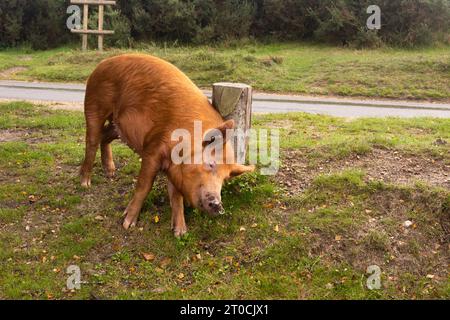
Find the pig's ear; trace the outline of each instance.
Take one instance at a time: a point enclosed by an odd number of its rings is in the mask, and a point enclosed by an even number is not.
[[[245,173],[250,173],[255,171],[255,166],[253,165],[248,166],[242,165],[233,165],[232,169],[230,173],[230,178],[236,177],[241,175]]]
[[[225,142],[227,138],[227,130],[231,130],[235,128],[235,121],[233,119],[225,121],[222,125],[215,129],[221,132]]]
[[[229,120],[227,121],[226,121],[218,127],[207,132],[206,133],[204,137],[203,147],[205,147],[210,144],[217,140],[216,136],[220,134],[222,139],[223,143],[226,143],[228,139],[232,137],[227,135],[227,130],[231,130],[234,129],[235,124],[234,120]]]

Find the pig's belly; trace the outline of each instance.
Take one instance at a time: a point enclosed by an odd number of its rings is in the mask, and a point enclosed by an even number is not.
[[[145,138],[152,128],[152,121],[147,120],[144,116],[136,113],[130,112],[123,113],[118,117],[114,117],[113,121],[115,125],[117,133],[119,134],[120,139],[130,147],[134,151],[141,155],[145,147],[144,142]]]

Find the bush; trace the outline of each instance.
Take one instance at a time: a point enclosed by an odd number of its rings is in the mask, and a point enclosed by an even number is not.
[[[450,0],[376,0],[382,11],[382,29],[377,31],[366,30],[366,22],[368,15],[366,9],[373,1],[365,0],[173,0],[118,0],[118,8],[107,7],[106,27],[116,31],[116,35],[105,37],[106,44],[112,46],[128,46],[133,41],[177,41],[188,43],[231,42],[252,37],[257,39],[274,38],[281,40],[309,40],[361,47],[366,46],[378,46],[384,43],[403,46],[426,45],[438,40],[449,41],[450,19]],[[9,0],[0,2],[0,47],[11,47],[26,43],[31,44],[34,48],[45,49],[79,39],[70,33],[65,27],[67,0]],[[95,11],[91,5],[91,22],[96,28]]]
[[[104,30],[113,30],[116,32],[112,35],[108,35],[104,37],[104,41],[106,46],[113,47],[129,47],[132,40],[131,37],[131,30],[130,23],[127,18],[123,16],[119,10],[116,10],[111,7],[106,7],[105,9]],[[94,10],[94,11],[90,13],[90,29],[98,29],[98,10]],[[95,48],[97,45],[97,37],[89,37],[89,42],[91,47]]]
[[[0,2],[0,47],[8,47],[26,43],[30,44],[35,49],[44,49],[57,46],[65,42],[69,39],[69,34],[65,25],[66,17],[66,0],[9,0]]]

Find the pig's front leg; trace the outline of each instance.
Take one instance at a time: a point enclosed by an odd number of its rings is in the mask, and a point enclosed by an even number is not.
[[[187,233],[187,227],[185,222],[184,209],[184,200],[182,195],[174,186],[169,179],[168,184],[168,189],[171,207],[172,209],[172,229],[174,233],[175,237],[179,238],[183,236],[183,235]]]
[[[143,157],[140,172],[137,183],[134,196],[124,213],[125,217],[123,224],[123,227],[126,229],[136,226],[141,209],[142,209],[143,203],[152,188],[154,180],[159,170],[159,162],[153,157]]]

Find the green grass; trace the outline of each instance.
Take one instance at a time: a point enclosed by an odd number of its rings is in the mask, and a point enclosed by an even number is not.
[[[265,45],[245,43],[227,47],[211,47],[207,46],[191,47],[172,47],[142,44],[138,50],[120,50],[116,49],[100,53],[93,51],[85,53],[69,48],[61,48],[42,52],[38,52],[22,49],[0,51],[0,71],[15,67],[24,67],[28,69],[5,77],[23,80],[35,80],[77,82],[84,82],[99,62],[104,58],[128,52],[140,52],[155,55],[170,61],[179,67],[201,87],[209,87],[212,83],[220,81],[230,81],[250,83],[259,91],[322,95],[354,96],[411,99],[425,99],[450,101],[450,48],[446,46],[435,48],[413,49],[390,49],[358,50],[320,45],[285,43]]]
[[[44,107],[19,102],[0,105],[0,134],[7,131],[17,139],[0,143],[0,298],[5,299],[252,299],[448,299],[448,252],[442,227],[449,224],[450,193],[448,189],[422,184],[399,185],[367,180],[365,171],[343,168],[332,174],[314,174],[314,161],[337,161],[361,152],[352,138],[360,140],[364,150],[383,148],[433,157],[441,163],[449,163],[449,145],[434,146],[431,142],[437,137],[449,140],[449,120],[440,119],[363,119],[350,122],[344,119],[296,114],[289,116],[290,125],[281,131],[282,152],[302,149],[312,162],[311,181],[303,191],[289,197],[283,190],[277,177],[264,177],[257,173],[232,181],[224,187],[223,196],[227,215],[214,219],[188,208],[186,213],[189,235],[180,240],[175,239],[170,229],[170,210],[164,181],[161,177],[146,201],[137,229],[126,232],[121,227],[122,212],[130,199],[139,167],[138,157],[120,143],[113,143],[115,161],[119,169],[117,177],[112,182],[105,178],[97,160],[92,189],[86,190],[79,188],[78,171],[85,143],[82,113],[49,110]],[[80,291],[66,290],[66,267],[74,264],[80,266],[84,283]],[[371,291],[366,288],[366,268],[374,263],[382,269],[382,290]],[[256,116],[255,127],[279,127],[280,116]],[[412,218],[416,226],[405,233],[401,223]],[[154,261],[145,261],[142,253],[153,253]],[[392,139],[381,139],[383,128]],[[371,134],[380,135],[372,142]],[[155,223],[156,214],[161,220]]]

